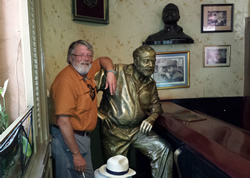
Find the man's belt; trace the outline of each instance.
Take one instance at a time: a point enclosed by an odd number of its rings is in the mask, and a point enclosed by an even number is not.
[[[76,134],[82,136],[90,136],[91,132],[82,131],[78,131],[74,130],[74,134]]]
[[[90,136],[91,132],[83,131],[81,131],[73,130],[74,134],[76,134],[82,136]],[[59,127],[57,125],[53,124],[53,126],[59,129]]]

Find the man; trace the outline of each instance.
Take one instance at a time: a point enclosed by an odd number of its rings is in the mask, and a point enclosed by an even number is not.
[[[184,81],[184,79],[183,75],[177,68],[177,61],[175,60],[169,60],[168,62],[167,60],[166,67],[166,76],[167,82],[177,82]]]
[[[154,73],[154,80],[157,82],[167,82],[167,75],[166,77],[167,69],[166,62],[160,62],[159,64],[158,62],[157,69],[158,69],[156,73]]]
[[[108,71],[105,89],[109,86],[110,95],[114,94],[116,87],[116,80],[115,75],[111,72],[113,69],[112,61],[106,57],[99,58],[93,61],[93,49],[91,44],[83,40],[79,40],[74,42],[69,46],[67,58],[68,66],[63,69],[56,77],[51,87],[50,93],[52,108],[52,122],[53,126],[51,127],[52,141],[52,156],[55,161],[55,173],[57,178],[73,178],[82,177],[83,171],[87,178],[91,178],[94,177],[91,158],[89,133],[94,130],[97,120],[97,99],[96,94],[97,94],[95,82],[93,78],[95,74],[101,67]]]
[[[128,149],[131,146],[137,149],[150,158],[152,171],[152,176],[156,178],[172,177],[172,170],[173,158],[172,151],[169,144],[163,139],[158,136],[155,132],[151,130],[155,121],[158,117],[163,112],[158,95],[155,81],[150,77],[154,73],[156,57],[154,49],[149,46],[141,46],[133,52],[134,63],[128,65],[118,64],[114,67],[116,72],[117,80],[117,89],[114,95],[111,96],[109,92],[104,90],[101,102],[98,111],[98,115],[102,120],[101,132],[103,149],[106,159],[115,155],[127,155]],[[105,71],[100,71],[95,77],[97,82],[97,86],[100,90],[104,89],[105,79]]]
[[[193,40],[190,36],[186,35],[183,31],[183,28],[178,25],[177,24],[180,18],[179,10],[177,6],[175,4],[171,3],[168,3],[163,10],[162,15],[162,19],[165,25],[164,29],[156,33],[149,36],[148,37],[145,42],[150,41],[158,41],[174,39],[184,39],[189,42],[193,42]]]

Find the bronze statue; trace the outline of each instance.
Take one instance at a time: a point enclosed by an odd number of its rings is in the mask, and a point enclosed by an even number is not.
[[[186,35],[183,31],[183,28],[178,25],[177,24],[180,18],[179,10],[178,8],[175,4],[171,3],[168,3],[163,10],[162,15],[162,19],[165,25],[164,29],[156,33],[149,36],[148,37],[145,41],[147,42],[154,41],[161,41],[175,39],[184,39],[188,42],[193,42],[193,40],[190,36]]]
[[[124,64],[116,64],[114,67],[117,79],[117,88],[114,95],[110,95],[109,90],[104,90],[105,86],[105,71],[101,71],[95,75],[98,90],[103,90],[103,95],[98,112],[98,116],[102,119],[101,134],[105,158],[107,159],[115,155],[122,155],[126,156],[130,146],[138,150],[148,157],[151,161],[152,177],[159,178],[172,177],[172,173],[173,155],[171,147],[165,140],[155,133],[152,129],[155,121],[163,112],[157,90],[155,81],[151,77],[155,70],[156,52],[149,46],[145,45],[138,48],[133,52],[134,63],[126,65]]]

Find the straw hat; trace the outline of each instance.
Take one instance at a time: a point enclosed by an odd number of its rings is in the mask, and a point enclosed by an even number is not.
[[[104,165],[100,167],[98,171],[103,175],[112,178],[120,178],[129,177],[135,175],[136,173],[135,171],[129,168],[128,158],[122,155],[117,155],[108,159],[107,164]]]

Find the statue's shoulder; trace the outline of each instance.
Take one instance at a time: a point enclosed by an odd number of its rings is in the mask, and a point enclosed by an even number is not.
[[[119,71],[123,69],[126,65],[127,64],[115,64],[114,66],[114,70],[117,71]]]
[[[120,70],[126,71],[132,69],[133,69],[133,65],[131,64],[115,64],[114,66],[114,70],[117,71],[122,71]]]

